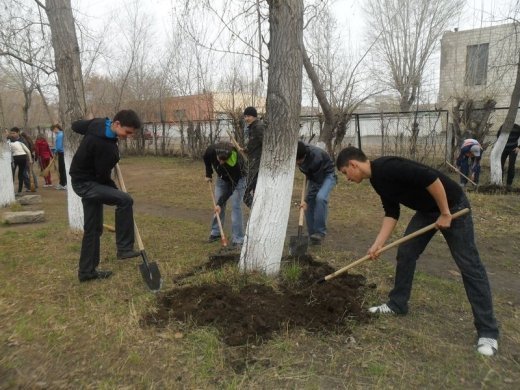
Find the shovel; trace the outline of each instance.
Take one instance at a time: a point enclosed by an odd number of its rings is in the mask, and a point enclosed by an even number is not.
[[[305,197],[306,181],[306,176],[304,176],[304,180],[303,185],[301,197],[300,207],[298,227],[298,232],[297,236],[291,236],[290,238],[289,251],[289,255],[297,257],[303,256],[307,253],[308,245],[308,237],[303,235],[304,210],[301,205],[304,201]]]
[[[459,174],[471,183],[476,187],[478,187],[478,184],[465,175],[458,169],[454,166],[451,164],[446,160],[446,164],[450,167],[456,172]]]
[[[227,247],[228,245],[228,241],[225,235],[221,221],[219,214],[220,213],[215,212],[215,216],[218,224],[221,237],[222,246]],[[213,202],[214,209],[216,207],[216,203],[215,196],[213,191],[212,182],[210,181],[208,182]]]
[[[134,218],[134,228],[139,250],[143,261],[139,266],[140,271],[144,281],[152,292],[158,292],[160,289],[162,284],[162,280],[160,272],[156,262],[149,262],[139,231]],[[127,192],[120,169],[119,164],[116,164],[115,168],[119,183],[121,187],[122,191]]]
[[[436,224],[432,223],[393,242],[381,248],[378,252],[379,254],[410,240],[416,237],[436,228]],[[352,268],[371,258],[370,254],[365,256],[334,272],[317,281],[318,284],[324,283],[324,282],[342,274],[351,268]],[[465,208],[451,215],[453,220],[458,217],[466,214],[470,211],[469,208]]]

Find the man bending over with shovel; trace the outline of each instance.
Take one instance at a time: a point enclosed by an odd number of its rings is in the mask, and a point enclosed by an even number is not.
[[[498,347],[497,340],[499,332],[493,310],[491,291],[486,271],[482,263],[475,243],[472,217],[470,212],[452,221],[452,213],[470,207],[469,202],[460,186],[441,172],[411,160],[391,156],[383,157],[370,161],[362,151],[353,147],[347,147],[339,153],[336,164],[339,171],[346,176],[347,180],[359,183],[368,178],[381,199],[385,214],[380,230],[368,253],[374,260],[396,226],[402,204],[416,211],[405,231],[405,236],[435,222],[439,228],[449,247],[455,262],[460,270],[468,299],[471,306],[478,337],[477,350],[481,355],[492,356],[497,352]],[[413,279],[417,260],[437,230],[431,230],[398,246],[394,287],[389,294],[389,302],[368,309],[371,313],[392,314],[407,314]]]
[[[105,279],[111,276],[113,272],[97,270],[100,259],[100,239],[103,229],[103,204],[116,205],[115,219],[117,254],[117,259],[126,259],[140,256],[140,252],[134,250],[134,233],[133,200],[129,194],[118,189],[111,177],[111,171],[119,161],[118,138],[124,139],[142,126],[137,114],[131,110],[122,110],[117,113],[112,120],[108,118],[97,118],[90,120],[80,120],[72,123],[72,129],[84,136],[73,158],[70,169],[71,182],[73,190],[82,198],[84,217],[84,232],[79,263],[78,277],[80,282],[98,279]]]
[[[300,141],[298,141],[296,163],[302,173],[306,176],[308,183],[307,185],[308,189],[303,203],[300,207],[304,208],[306,219],[308,232],[311,244],[316,245],[320,245],[327,232],[326,224],[328,212],[328,202],[330,193],[338,181],[334,168],[334,163],[330,157],[325,151],[318,147],[306,144]]]
[[[214,211],[219,214],[222,225],[224,224],[225,214],[225,210],[227,201],[231,196],[232,208],[232,245],[237,246],[242,244],[244,239],[243,222],[241,204],[245,192],[246,182],[244,162],[242,157],[231,144],[223,142],[211,145],[207,148],[203,157],[205,165],[206,177],[207,182],[212,182],[213,170],[217,175],[215,186],[216,209]],[[207,242],[213,242],[221,239],[218,223],[215,215],[212,221],[211,231]]]

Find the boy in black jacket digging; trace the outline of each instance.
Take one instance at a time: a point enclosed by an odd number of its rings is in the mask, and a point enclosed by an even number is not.
[[[393,156],[383,157],[370,161],[362,151],[353,147],[347,147],[339,153],[336,164],[338,169],[350,181],[359,183],[367,178],[381,199],[385,215],[379,232],[373,244],[367,251],[374,260],[394,229],[400,216],[400,204],[404,205],[416,211],[405,231],[406,236],[434,222],[446,240],[454,260],[460,271],[468,299],[471,306],[478,337],[477,350],[481,355],[492,356],[497,352],[498,346],[497,340],[499,332],[493,310],[491,291],[485,268],[481,261],[475,241],[472,217],[470,213],[452,221],[452,214],[471,205],[458,184],[437,170],[411,160]],[[387,302],[369,309],[370,313],[391,314],[407,314],[416,262],[436,231],[432,230],[398,246],[396,271],[394,285]]]
[[[112,120],[108,118],[97,118],[90,120],[80,120],[72,123],[72,128],[75,132],[85,135],[73,158],[69,172],[73,189],[82,199],[84,214],[84,231],[79,266],[78,277],[80,282],[98,279],[106,279],[112,275],[111,271],[96,270],[100,260],[100,239],[103,229],[103,204],[116,205],[115,216],[117,259],[124,259],[138,257],[141,253],[134,250],[133,200],[130,195],[118,189],[111,177],[111,171],[119,161],[118,138],[124,139],[142,126],[137,114],[131,110],[122,110],[117,113]]]

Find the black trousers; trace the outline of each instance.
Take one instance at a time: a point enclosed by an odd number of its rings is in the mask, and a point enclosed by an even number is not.
[[[96,182],[83,182],[81,183],[72,183],[73,189],[82,199],[84,214],[84,232],[80,257],[78,274],[80,277],[94,274],[100,261],[100,240],[103,230],[103,204],[116,206],[115,214],[116,244],[118,251],[133,250],[134,242],[133,200],[130,195],[124,192],[110,186],[100,184]]]
[[[58,167],[60,180],[59,178],[59,184],[62,186],[66,186],[67,184],[66,168],[65,167],[64,153],[62,152],[57,152],[58,156]]]
[[[243,197],[243,201],[249,209],[250,207],[251,209],[253,201],[257,183],[260,164],[260,159],[252,159],[248,162],[248,166],[245,192]]]
[[[13,157],[14,166],[13,173],[13,177],[17,166],[18,168],[18,190],[19,194],[22,190],[25,179],[25,172],[27,165],[27,156],[25,155],[19,155]]]
[[[517,155],[514,149],[506,150],[505,148],[501,156],[501,163],[503,173],[506,159],[509,158],[508,168],[507,173],[507,177],[506,181],[507,185],[511,186],[515,175],[515,166]]]

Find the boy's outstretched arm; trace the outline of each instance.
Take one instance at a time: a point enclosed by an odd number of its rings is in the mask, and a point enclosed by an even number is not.
[[[380,230],[373,244],[369,249],[367,253],[373,260],[378,259],[379,255],[378,251],[382,248],[390,236],[397,223],[397,220],[391,217],[384,216],[382,224]]]

